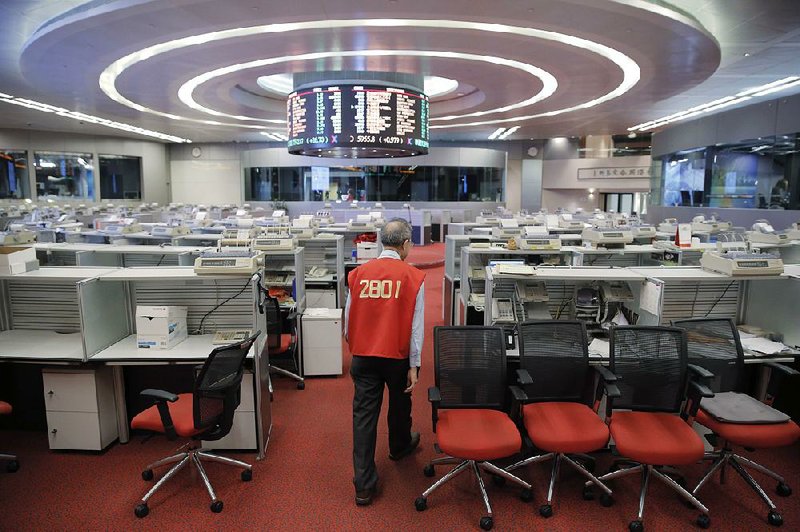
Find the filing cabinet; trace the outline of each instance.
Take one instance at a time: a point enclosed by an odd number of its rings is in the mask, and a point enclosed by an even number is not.
[[[303,373],[304,377],[328,375],[341,375],[343,371],[342,366],[342,309],[318,308],[307,308],[302,315],[302,347]]]

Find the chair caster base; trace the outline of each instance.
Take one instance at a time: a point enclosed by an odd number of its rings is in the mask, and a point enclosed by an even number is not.
[[[246,469],[241,472],[241,480],[247,482],[251,481],[253,476],[252,474],[252,470],[248,469]]]
[[[549,504],[545,504],[539,507],[539,513],[542,517],[547,518],[551,517],[553,514],[553,509],[551,505]]]
[[[7,463],[6,468],[7,472],[12,473],[17,472],[19,469],[20,465],[19,461],[15,460],[12,460]]]
[[[608,493],[603,493],[600,498],[600,504],[605,507],[609,507],[613,506],[614,502],[615,502],[612,496],[607,494]]]
[[[702,529],[706,529],[709,528],[711,522],[710,517],[706,514],[701,514],[697,517],[696,522],[697,526]]]
[[[779,482],[776,487],[776,492],[779,496],[783,497],[787,497],[792,494],[792,490],[790,486],[782,482]]]
[[[151,481],[152,480],[154,476],[153,471],[152,469],[149,469],[142,471],[141,475],[143,480],[147,481]]]
[[[210,505],[211,512],[218,513],[222,512],[223,508],[223,502],[218,500],[214,500]]]
[[[523,489],[520,494],[520,499],[524,502],[531,502],[533,499],[533,495],[531,490],[529,489]]]
[[[423,474],[427,477],[433,477],[435,474],[435,470],[433,464],[429,464],[425,466],[423,470]]]
[[[134,514],[135,512],[136,517],[141,518],[142,518],[146,517],[149,513],[149,509],[147,504],[145,503],[141,503],[135,507]]]
[[[783,523],[783,519],[781,515],[777,512],[773,510],[769,512],[767,520],[770,525],[775,526],[781,526]]]
[[[305,383],[303,382],[298,382],[296,386],[298,390],[304,390],[305,388]]]
[[[492,475],[492,481],[495,486],[499,487],[503,487],[506,483],[506,479],[503,477],[495,475]]]
[[[421,512],[427,509],[427,499],[423,497],[419,497],[414,501],[415,509],[419,512]]]
[[[630,522],[628,527],[630,531],[631,532],[644,532],[644,526],[643,522],[638,520],[633,520],[635,521]]]
[[[493,518],[489,516],[485,516],[487,517],[482,517],[480,520],[480,528],[486,531],[488,531],[492,529],[493,525]]]

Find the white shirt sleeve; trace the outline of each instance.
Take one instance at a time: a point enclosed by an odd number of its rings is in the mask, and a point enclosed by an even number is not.
[[[424,339],[424,282],[420,287],[416,298],[415,309],[412,322],[412,329],[409,353],[409,363],[410,367],[417,367],[421,366],[421,355]]]

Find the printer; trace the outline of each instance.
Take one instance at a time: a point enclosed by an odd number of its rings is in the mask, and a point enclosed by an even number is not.
[[[747,231],[745,235],[748,241],[754,244],[778,244],[789,243],[792,239],[788,233],[789,232],[776,232],[771,224],[767,220],[759,219],[753,225],[751,231]]]
[[[629,228],[621,227],[611,229],[591,227],[583,230],[581,236],[585,245],[587,243],[596,248],[617,249],[624,248],[625,244],[629,244],[633,242],[633,234]]]

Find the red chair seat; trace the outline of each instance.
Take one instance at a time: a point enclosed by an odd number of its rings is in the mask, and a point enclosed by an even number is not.
[[[193,397],[191,393],[178,394],[178,400],[173,403],[167,402],[169,410],[175,429],[176,434],[181,437],[191,437],[203,431],[194,427],[193,410]],[[155,405],[137,414],[133,419],[130,426],[134,429],[148,430],[156,432],[165,432],[164,427],[157,407]]]
[[[790,420],[784,423],[770,424],[738,424],[721,422],[716,420],[701,408],[697,413],[696,421],[711,430],[723,439],[737,445],[756,448],[769,448],[787,446],[792,444],[800,438],[800,428],[795,422]]]
[[[451,456],[469,460],[484,461],[493,460],[506,457],[518,452],[521,447],[521,437],[517,428],[511,419],[504,413],[496,410],[482,409],[456,409],[440,411],[436,429],[438,444],[442,451]]]
[[[4,401],[0,401],[0,415],[7,415],[11,413],[12,411],[12,406],[8,403]]]
[[[637,462],[650,465],[682,465],[694,463],[704,457],[704,445],[699,435],[683,420],[678,416],[665,413],[651,412],[614,412],[610,425],[610,432],[620,454]]]
[[[273,355],[282,354],[290,350],[293,342],[293,334],[280,334],[280,346],[277,347],[275,351],[271,353]]]
[[[581,403],[564,402],[528,403],[522,407],[525,429],[536,447],[544,451],[560,453],[588,453],[603,447],[608,443],[609,433],[607,426],[592,409]]]

